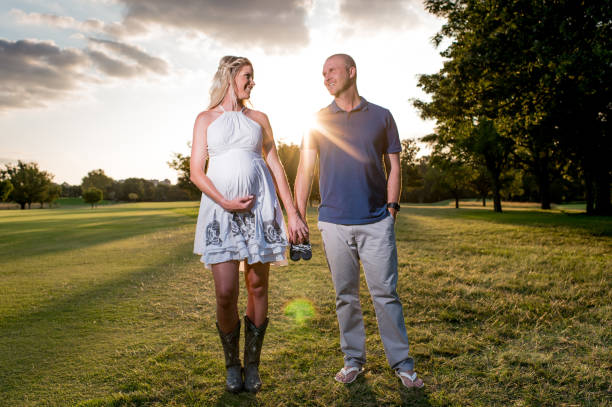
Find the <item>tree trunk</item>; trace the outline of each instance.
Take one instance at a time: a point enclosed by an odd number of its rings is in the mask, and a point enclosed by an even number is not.
[[[537,176],[540,192],[541,208],[546,210],[551,209],[550,182],[549,171],[549,153],[546,151],[542,151],[536,159],[536,166]]]
[[[455,200],[455,208],[458,209],[459,207],[459,199],[456,195]]]
[[[607,171],[599,171],[599,174],[596,174],[595,181],[595,195],[594,204],[595,202],[594,214],[599,215],[612,215],[612,207],[610,201],[610,183]]]
[[[583,162],[583,166],[584,180],[585,191],[586,209],[587,215],[593,215],[595,207],[594,206],[594,191],[592,179],[591,169],[589,165]]]
[[[25,202],[20,202],[21,210],[25,210]]]
[[[482,198],[482,206],[485,207],[486,207],[486,195],[483,195]]]
[[[500,193],[501,187],[500,174],[497,174],[493,176],[493,194],[494,208],[494,212],[502,213],[501,199],[501,195]]]

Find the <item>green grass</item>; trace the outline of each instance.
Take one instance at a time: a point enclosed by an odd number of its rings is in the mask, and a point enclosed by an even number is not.
[[[225,394],[222,353],[215,328],[214,288],[211,276],[191,252],[197,203],[144,203],[106,206],[92,210],[82,206],[60,210],[0,211],[0,396],[1,406],[374,406],[387,405],[456,406],[610,406],[612,376],[611,329],[612,219],[538,210],[534,207],[505,205],[502,215],[473,206],[457,210],[445,206],[403,205],[396,227],[400,260],[398,291],[403,301],[408,334],[419,374],[427,381],[424,391],[405,391],[388,368],[378,333],[375,316],[363,278],[362,303],[366,323],[368,355],[367,371],[354,383],[346,387],[333,381],[333,375],[342,365],[331,280],[322,253],[320,235],[313,229],[313,260],[271,270],[270,322],[262,356],[263,391],[256,396]],[[239,303],[244,307],[244,282]],[[308,220],[316,226],[314,210]]]

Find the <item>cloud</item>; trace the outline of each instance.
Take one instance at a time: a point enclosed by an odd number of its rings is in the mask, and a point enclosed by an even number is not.
[[[223,1],[215,0],[178,0],[174,1],[160,0],[118,0],[128,8],[124,23],[136,30],[137,27],[147,27],[155,25],[166,26],[196,31],[221,42],[245,46],[260,46],[266,49],[293,49],[307,45],[309,40],[305,21],[310,2],[294,0],[262,0],[258,1],[246,0]]]
[[[93,38],[89,38],[90,43],[97,45],[121,57],[125,57],[136,64],[130,67],[134,68],[136,73],[144,73],[146,70],[161,75],[166,75],[168,72],[168,66],[167,62],[160,58],[151,56],[137,47],[123,43],[109,40]],[[90,51],[90,55],[95,54],[94,59],[98,60],[100,52]],[[103,63],[105,67],[108,66],[109,60],[117,62],[122,62],[108,58]],[[119,76],[126,76],[124,75],[116,75]]]
[[[65,97],[67,93],[78,88],[80,83],[87,80],[87,76],[83,72],[89,63],[89,58],[77,49],[61,49],[53,43],[48,41],[21,40],[14,42],[0,39],[0,66],[2,66],[2,74],[0,78],[0,110],[10,107],[23,107],[44,106],[45,101]]]
[[[46,13],[26,12],[16,9],[11,10],[12,15],[19,23],[42,25],[91,33],[101,33],[117,38],[123,38],[146,33],[154,27],[171,28],[201,33],[212,39],[222,43],[240,46],[260,46],[267,50],[287,50],[306,46],[310,40],[305,23],[308,11],[312,6],[312,0],[234,0],[230,1],[216,0],[115,0],[125,6],[125,17],[122,22],[107,23],[97,19],[79,21],[69,16],[60,16]]]
[[[13,9],[9,12],[17,22],[23,24],[48,26],[63,29],[69,29],[81,32],[90,32],[107,34],[116,37],[126,36],[132,33],[144,32],[144,27],[134,23],[126,25],[114,22],[112,23],[106,23],[98,19],[88,19],[84,21],[77,20],[70,16],[61,16],[53,14],[32,12],[28,13],[18,9]]]
[[[340,0],[340,15],[345,24],[348,29],[353,31],[356,29],[377,30],[386,29],[392,30],[403,29],[410,29],[419,25],[421,19],[420,14],[424,13],[422,1],[418,0],[388,0],[373,2],[369,0]]]
[[[110,81],[111,77],[126,78],[145,75],[150,72],[161,75],[168,74],[168,64],[162,59],[153,57],[136,47],[119,42],[89,38],[94,49],[81,50],[73,48],[61,48],[51,41],[25,40],[12,41],[0,39],[0,66],[2,70],[0,77],[0,111],[15,108],[27,108],[44,106],[51,101],[68,97],[89,83]],[[96,71],[103,73],[100,78],[95,75]]]

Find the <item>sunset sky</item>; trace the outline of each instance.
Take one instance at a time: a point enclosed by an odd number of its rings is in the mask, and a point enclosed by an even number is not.
[[[321,70],[326,56],[340,52],[351,54],[357,62],[359,91],[368,101],[388,107],[396,119],[402,139],[422,137],[432,131],[434,123],[421,121],[410,100],[425,97],[416,86],[418,74],[437,72],[443,61],[430,41],[443,22],[425,12],[420,0],[301,0],[225,0],[2,0],[0,7],[0,164],[21,160],[37,162],[41,168],[55,175],[53,182],[79,184],[88,171],[100,168],[116,180],[133,177],[176,181],[176,172],[166,165],[174,152],[187,153],[195,116],[207,106],[209,84],[222,55],[244,55],[253,62],[256,82],[251,101],[254,108],[268,114],[277,142],[298,143],[316,111],[330,103],[331,99],[323,85]]]

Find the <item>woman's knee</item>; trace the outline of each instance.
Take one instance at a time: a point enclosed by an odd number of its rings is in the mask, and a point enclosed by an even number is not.
[[[217,291],[216,295],[217,299],[217,303],[220,307],[225,308],[231,308],[237,306],[237,292],[232,288],[222,288]]]
[[[268,289],[267,284],[250,284],[248,288],[248,292],[250,296],[257,298],[263,298],[267,296],[268,294]]]

